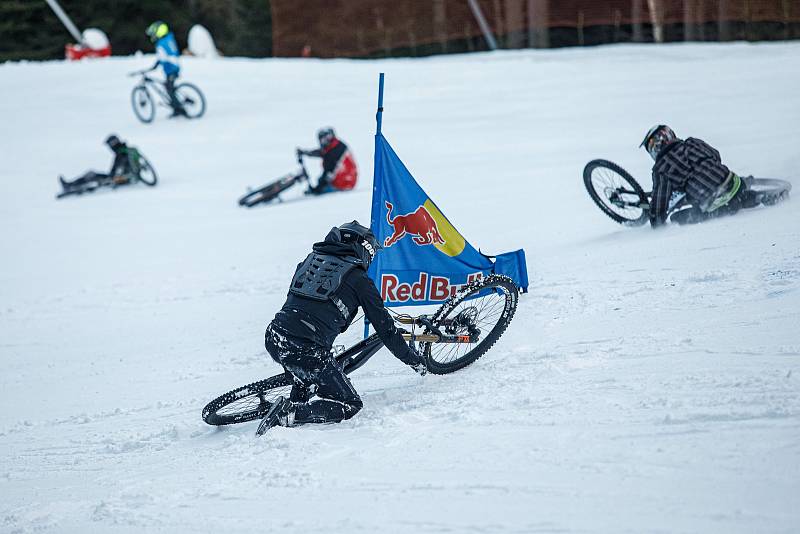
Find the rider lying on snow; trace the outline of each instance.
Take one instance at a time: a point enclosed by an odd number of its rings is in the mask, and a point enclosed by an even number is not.
[[[357,168],[353,157],[346,144],[336,137],[333,128],[328,127],[320,129],[317,133],[320,145],[319,149],[309,150],[297,149],[299,153],[309,156],[322,158],[323,174],[317,179],[317,186],[307,188],[306,194],[318,195],[330,192],[351,190],[355,187],[357,179]]]
[[[700,139],[690,137],[685,140],[680,140],[669,126],[657,125],[650,129],[641,144],[648,152],[654,161],[652,172],[653,187],[649,213],[651,226],[655,228],[665,223],[672,204],[682,197],[691,206],[674,212],[668,219],[679,224],[689,224],[701,222],[716,217],[735,214],[740,208],[752,206],[753,197],[745,181],[722,164],[719,152]]]
[[[166,23],[160,21],[156,21],[149,25],[145,32],[148,37],[155,45],[157,57],[156,63],[148,71],[156,70],[161,65],[165,78],[165,85],[173,112],[169,117],[186,116],[186,112],[177,97],[175,91],[175,82],[180,74],[180,67],[178,61],[180,53],[174,34],[169,29]]]
[[[309,423],[334,423],[353,417],[362,407],[362,400],[331,353],[334,338],[352,323],[360,306],[387,348],[401,361],[423,375],[426,371],[424,359],[418,352],[407,344],[384,306],[380,295],[366,271],[380,247],[372,231],[354,221],[331,229],[323,241],[314,244],[313,251],[298,267],[292,280],[286,302],[266,329],[265,346],[271,357],[283,367],[289,380],[293,384],[289,400],[281,397],[267,412],[259,429],[260,433],[276,425],[289,427]],[[318,398],[309,400],[314,392]]]
[[[65,180],[63,176],[59,177],[60,183],[64,189],[72,189],[93,183],[99,183],[112,178],[114,185],[124,185],[137,181],[139,178],[138,152],[134,147],[129,147],[115,135],[111,135],[104,141],[114,154],[114,159],[111,168],[108,173],[98,173],[94,171],[89,171],[82,176],[72,181]]]

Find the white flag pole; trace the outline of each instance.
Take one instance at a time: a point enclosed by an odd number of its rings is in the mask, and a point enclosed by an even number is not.
[[[468,0],[469,5],[476,19],[490,50],[495,50],[498,48],[497,43],[479,5],[476,0]]]
[[[83,44],[83,39],[77,28],[58,3],[57,0],[46,0],[48,4],[66,28],[76,40],[79,43]]]

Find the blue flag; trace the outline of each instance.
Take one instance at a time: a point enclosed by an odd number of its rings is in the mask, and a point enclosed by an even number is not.
[[[523,291],[527,291],[528,281],[524,250],[519,250],[494,256],[484,255],[474,248],[456,229],[419,185],[381,133],[382,95],[383,80],[381,75],[381,90],[379,96],[378,129],[375,139],[374,181],[371,216],[371,228],[383,248],[371,266],[369,273],[387,306],[402,306],[440,303],[457,292],[459,288],[475,279],[494,273],[510,276]]]

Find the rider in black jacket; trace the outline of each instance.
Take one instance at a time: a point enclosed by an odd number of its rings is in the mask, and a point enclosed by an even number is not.
[[[719,152],[702,140],[695,138],[679,139],[671,128],[665,125],[657,125],[650,129],[640,145],[646,148],[654,161],[652,172],[653,187],[650,205],[650,223],[654,228],[665,223],[669,214],[671,201],[682,196],[690,207],[674,212],[669,220],[682,224],[701,222],[713,217],[733,214],[751,201],[746,182],[722,163]]]
[[[259,434],[276,425],[293,426],[308,423],[331,423],[349,419],[361,409],[362,401],[331,353],[335,337],[346,330],[355,318],[359,307],[363,308],[365,314],[388,349],[400,360],[422,375],[426,372],[424,359],[403,340],[401,333],[384,307],[381,297],[366,270],[380,247],[371,230],[354,221],[331,229],[324,241],[314,244],[312,253],[297,267],[285,304],[266,329],[265,345],[272,358],[283,366],[293,385],[290,399],[281,399],[273,405],[263,419]],[[308,402],[313,393],[318,397]]]
[[[129,151],[129,147],[115,135],[109,135],[105,141],[106,145],[112,150],[114,157],[111,167],[108,173],[100,173],[93,171],[89,171],[82,176],[71,181],[64,180],[63,176],[59,177],[60,183],[65,190],[68,189],[78,187],[91,182],[98,182],[109,179],[113,179],[114,184],[119,185],[126,184],[136,179],[137,175],[133,165]]]

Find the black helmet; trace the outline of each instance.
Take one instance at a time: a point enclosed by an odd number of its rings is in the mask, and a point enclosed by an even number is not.
[[[321,148],[326,148],[335,138],[335,130],[331,127],[324,127],[318,130],[317,135],[319,142]]]
[[[651,158],[655,161],[662,149],[668,145],[678,140],[677,136],[669,126],[661,124],[652,127],[648,132],[639,146],[641,147],[645,147]]]
[[[109,147],[113,151],[115,151],[124,144],[117,136],[112,134],[106,138],[105,142]]]
[[[381,247],[372,231],[355,221],[342,224],[337,228],[332,229],[331,233],[338,234],[338,242],[348,246],[360,260],[365,269],[368,268],[378,251]]]

